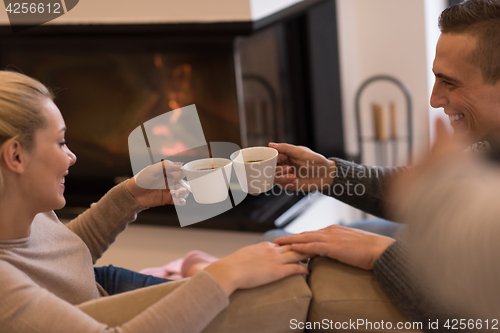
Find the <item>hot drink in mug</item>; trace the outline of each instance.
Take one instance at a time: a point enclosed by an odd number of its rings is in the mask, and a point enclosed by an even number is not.
[[[193,193],[194,200],[201,204],[211,204],[221,202],[227,199],[228,195],[228,190],[232,168],[232,160],[221,158],[208,158],[188,162],[181,167],[188,181],[180,180],[181,185],[183,186]]]

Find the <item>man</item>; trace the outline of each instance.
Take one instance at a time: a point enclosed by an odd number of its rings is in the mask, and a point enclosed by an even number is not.
[[[471,144],[476,142],[472,149],[485,146],[484,141],[492,141],[500,132],[500,0],[469,0],[444,10],[438,22],[442,33],[438,41],[433,68],[436,79],[431,98],[431,106],[443,107],[455,131],[454,136]],[[332,226],[318,231],[282,237],[276,240],[277,244],[293,244],[292,248],[297,251],[327,256],[347,264],[374,271],[375,276],[382,288],[411,319],[423,321],[447,315],[441,306],[437,312],[425,299],[425,294],[416,290],[407,265],[406,249],[403,243],[392,238],[340,226]],[[315,187],[333,195],[340,200],[364,211],[385,218],[392,204],[387,195],[387,188],[390,180],[405,168],[374,168],[349,162],[336,158],[328,159],[306,148],[285,144],[269,144],[280,152],[279,163],[282,167],[277,172],[276,183],[287,189],[310,189]],[[353,194],[353,187],[360,184],[365,188],[361,196]],[[340,190],[339,186],[344,186],[342,195],[335,196]],[[304,167],[309,171],[304,178]],[[338,191],[330,191],[336,185]]]

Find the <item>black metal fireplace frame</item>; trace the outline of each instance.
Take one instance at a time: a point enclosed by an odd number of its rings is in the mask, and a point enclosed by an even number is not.
[[[67,47],[81,47],[90,44],[103,50],[126,50],[132,47],[157,49],[163,43],[188,51],[209,47],[223,51],[234,52],[235,74],[239,72],[235,46],[239,37],[252,35],[271,26],[277,27],[282,37],[281,65],[287,68],[282,81],[288,83],[282,88],[290,98],[282,103],[294,132],[293,137],[285,138],[288,142],[309,147],[327,156],[345,157],[341,105],[339,59],[336,18],[336,0],[306,0],[278,13],[255,22],[235,22],[202,24],[76,25],[43,25],[13,34],[9,26],[0,26],[0,64],[6,66],[2,58],[3,51],[11,48],[24,49],[28,52],[63,45]],[[274,227],[273,221],[300,198],[268,197],[263,195],[259,197],[249,196],[240,206],[219,216],[192,226],[197,227],[241,230],[264,231]],[[175,215],[174,207],[162,207],[141,215],[139,222],[154,224],[178,225],[177,219],[172,217],[167,224],[164,218],[157,218],[166,214]],[[67,208],[59,213],[62,217],[73,217],[83,209],[78,205]],[[114,184],[100,183],[98,191],[103,193]]]

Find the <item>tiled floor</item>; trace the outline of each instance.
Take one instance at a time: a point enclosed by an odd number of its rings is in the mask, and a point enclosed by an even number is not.
[[[116,241],[105,253],[103,257],[98,260],[96,265],[112,265],[138,271],[138,270],[148,267],[162,266],[171,261],[182,257],[191,250],[201,250],[218,257],[225,256],[244,246],[256,243],[262,235],[258,233],[212,230],[186,227],[182,228],[142,225],[135,225],[131,224],[124,232],[120,234]]]

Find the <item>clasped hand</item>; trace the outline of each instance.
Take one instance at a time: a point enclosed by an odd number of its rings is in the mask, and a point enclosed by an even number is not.
[[[344,263],[364,269],[369,270],[373,269],[374,263],[382,254],[395,240],[392,238],[375,234],[361,230],[337,225],[332,226],[316,231],[300,233],[279,238],[274,241],[279,245],[290,245],[292,250],[302,253],[307,253],[317,255],[324,255]]]
[[[262,242],[257,244],[251,245],[240,249],[228,256],[208,266],[205,270],[215,278],[228,296],[234,291],[238,289],[247,289],[259,286],[276,281],[285,277],[296,274],[308,274],[308,268],[298,264],[299,261],[307,259],[310,255],[297,252],[292,250],[290,246],[280,246],[267,242]]]

